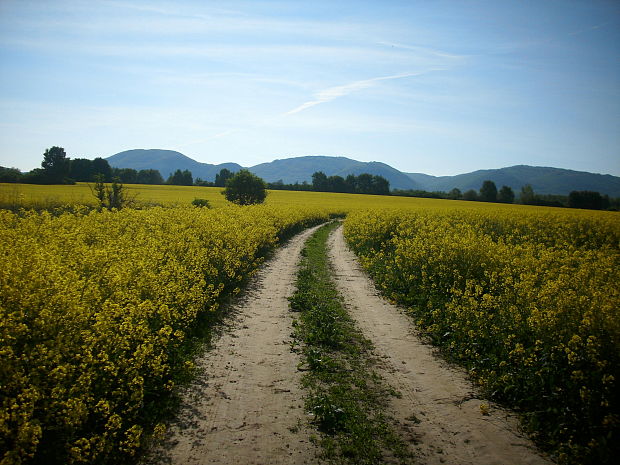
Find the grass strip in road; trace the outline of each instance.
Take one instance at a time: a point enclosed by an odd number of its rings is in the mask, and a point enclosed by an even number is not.
[[[390,397],[398,394],[382,380],[375,370],[378,361],[372,353],[372,343],[364,337],[344,308],[342,298],[339,294],[333,281],[327,255],[327,237],[338,223],[331,223],[319,229],[308,241],[302,253],[303,258],[297,278],[297,291],[291,298],[291,309],[296,315],[294,322],[295,348],[303,354],[300,369],[305,371],[302,382],[306,392],[305,405],[319,434],[315,439],[321,447],[321,458],[329,463],[344,464],[409,463],[411,458],[406,446],[391,426],[391,419],[385,412]]]

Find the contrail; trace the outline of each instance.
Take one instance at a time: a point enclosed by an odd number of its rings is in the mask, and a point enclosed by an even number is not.
[[[434,71],[438,71],[443,69],[438,68],[420,72],[405,73],[379,77],[358,81],[340,86],[333,87],[322,90],[316,93],[314,100],[308,101],[283,114],[285,115],[289,115],[297,113],[316,105],[323,103],[329,102],[335,99],[349,94],[358,91],[371,87],[376,83],[381,81],[397,79],[422,75]]]

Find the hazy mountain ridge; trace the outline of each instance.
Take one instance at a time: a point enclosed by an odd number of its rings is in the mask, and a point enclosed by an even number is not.
[[[313,156],[305,156],[293,158],[280,159],[250,167],[249,170],[269,182],[276,182],[280,180],[287,184],[306,181],[311,182],[313,172],[322,171],[328,176],[341,176],[345,179],[348,174],[358,175],[364,173],[382,176],[389,180],[391,189],[415,189],[415,183],[405,174],[386,164],[378,162],[362,162],[343,157]]]
[[[234,172],[243,168],[235,163],[211,164],[199,162],[179,152],[170,150],[152,149],[134,149],[115,154],[107,158],[108,163],[113,167],[122,168],[130,168],[138,170],[145,169],[158,169],[165,180],[178,169],[184,170],[188,170],[192,173],[194,180],[198,178],[205,180],[212,181],[215,179],[215,175],[225,168]]]
[[[535,192],[541,194],[559,194],[566,195],[573,190],[592,190],[615,197],[620,197],[620,177],[557,168],[520,165],[498,169],[479,170],[454,176],[434,176],[421,173],[404,173],[384,163],[378,162],[363,162],[343,157],[317,156],[304,156],[277,160],[256,165],[247,169],[269,182],[275,182],[281,180],[285,183],[310,182],[313,172],[322,171],[329,176],[338,175],[344,177],[350,174],[357,175],[364,173],[383,176],[390,182],[391,189],[412,189],[447,192],[454,188],[458,188],[463,192],[470,189],[479,190],[484,180],[492,180],[499,188],[504,185],[509,186],[518,194],[522,186],[531,183]],[[176,151],[153,149],[136,149],[118,153],[107,158],[111,166],[120,168],[147,169],[158,169],[165,179],[177,169],[192,171],[194,179],[199,178],[211,182],[223,167],[233,172],[243,169],[241,165],[235,163],[211,164],[198,162]]]
[[[536,193],[543,194],[557,194],[566,195],[571,191],[576,190],[580,191],[585,190],[595,191],[615,197],[620,197],[620,177],[549,167],[537,167],[525,165],[518,165],[499,169],[481,170],[454,176],[446,176],[438,177],[415,173],[408,173],[409,177],[419,185],[421,189],[431,191],[448,191],[455,187],[464,192],[470,189],[478,190],[482,184],[484,180],[492,180],[498,188],[504,185],[511,187],[517,194],[525,184],[530,184]]]

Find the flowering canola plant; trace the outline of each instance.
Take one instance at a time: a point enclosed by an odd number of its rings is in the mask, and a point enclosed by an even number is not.
[[[483,209],[359,211],[350,213],[345,222],[345,237],[385,295],[408,308],[420,327],[452,359],[465,365],[473,377],[492,397],[517,408],[523,415],[525,425],[541,443],[553,450],[560,463],[609,463],[618,454],[620,414],[620,217],[615,213],[539,209],[495,209],[490,205]]]
[[[1,465],[29,463],[101,463],[133,456],[148,434],[162,430],[162,425],[154,425],[145,420],[145,412],[156,410],[161,399],[173,389],[175,376],[187,366],[182,347],[201,317],[216,310],[223,296],[237,292],[239,284],[258,267],[266,251],[275,246],[278,240],[300,229],[327,220],[326,209],[262,206],[242,207],[231,206],[218,209],[182,208],[88,212],[59,214],[0,211],[0,427],[0,461]]]

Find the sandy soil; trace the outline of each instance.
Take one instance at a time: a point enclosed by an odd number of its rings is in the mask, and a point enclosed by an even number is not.
[[[287,299],[293,292],[300,252],[306,240],[315,227],[296,236],[278,250],[273,258],[254,277],[244,298],[235,305],[234,317],[220,339],[216,341],[214,349],[207,352],[197,361],[200,375],[183,395],[183,406],[163,445],[151,453],[148,462],[162,464],[304,464],[316,462],[314,447],[309,441],[310,432],[304,429],[305,415],[298,366],[299,357],[291,351],[292,320]]]
[[[393,400],[393,414],[404,437],[410,441],[417,457],[416,463],[425,464],[485,465],[490,464],[551,464],[541,456],[527,439],[519,434],[516,419],[496,406],[491,406],[489,415],[482,415],[480,407],[481,403],[488,403],[478,399],[472,385],[467,380],[465,373],[439,360],[431,347],[423,343],[414,333],[410,319],[397,308],[380,297],[373,284],[357,263],[355,256],[347,247],[340,227],[329,237],[330,257],[339,291],[344,296],[347,308],[364,333],[375,345],[377,355],[384,359],[386,368],[384,375],[387,382],[402,393],[402,398]]]
[[[309,440],[311,433],[307,428],[298,368],[299,358],[291,349],[292,320],[286,299],[293,293],[300,251],[315,227],[292,239],[255,275],[246,294],[235,304],[227,326],[213,348],[197,360],[199,376],[183,393],[183,405],[163,444],[152,451],[144,464],[317,464],[315,448]],[[412,446],[416,464],[441,464],[468,465],[549,464],[519,432],[515,418],[496,406],[491,406],[489,415],[483,415],[480,408],[481,403],[465,373],[441,361],[431,347],[423,343],[416,335],[410,319],[397,308],[382,299],[346,245],[340,227],[329,237],[330,255],[336,282],[350,312],[366,336],[374,342],[377,355],[383,359],[383,375],[388,383],[403,395],[392,400],[392,414],[402,435]]]

